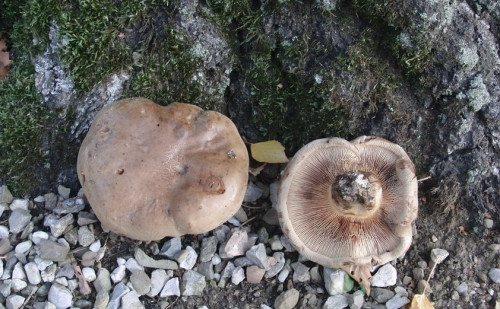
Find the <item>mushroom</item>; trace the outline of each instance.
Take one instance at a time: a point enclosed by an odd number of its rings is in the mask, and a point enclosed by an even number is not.
[[[370,292],[371,267],[384,264],[404,255],[410,246],[412,237],[412,223],[416,218],[418,209],[417,194],[417,182],[414,165],[401,147],[382,138],[369,136],[361,136],[350,142],[339,138],[326,138],[311,142],[298,151],[286,168],[282,177],[279,190],[277,209],[281,226],[285,234],[296,249],[305,257],[326,267],[343,269]]]
[[[229,219],[241,206],[247,185],[249,160],[246,147],[230,118],[214,111],[205,111],[194,105],[182,103],[173,103],[164,107],[144,98],[130,98],[111,103],[98,113],[80,148],[77,165],[78,177],[92,208],[104,227],[118,234],[139,240],[158,240],[164,237],[203,233],[213,229]]]

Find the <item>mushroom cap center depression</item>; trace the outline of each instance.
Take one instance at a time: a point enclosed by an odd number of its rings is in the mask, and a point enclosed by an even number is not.
[[[380,206],[382,197],[382,188],[380,180],[372,173],[360,171],[350,171],[344,174],[337,175],[331,187],[331,197],[334,202],[332,204],[335,212],[344,217],[363,218],[367,218],[373,215]]]

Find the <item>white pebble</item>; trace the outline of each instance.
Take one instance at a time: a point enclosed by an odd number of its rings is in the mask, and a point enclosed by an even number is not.
[[[126,268],[124,264],[120,265],[116,268],[113,271],[110,275],[111,280],[115,283],[119,282],[123,280],[126,274]]]
[[[371,285],[377,287],[385,287],[392,286],[396,284],[397,276],[397,270],[389,263],[388,263],[379,268],[378,270],[372,278]]]
[[[93,252],[98,252],[101,248],[101,244],[100,240],[98,240],[94,242],[89,246],[89,250]]]
[[[17,295],[13,294],[15,295],[9,295],[6,300],[6,307],[9,309],[20,309],[23,304],[25,300],[25,298],[21,296]]]
[[[39,284],[41,281],[41,276],[38,267],[35,262],[28,262],[24,267],[26,274],[28,280],[30,284],[35,285]]]
[[[73,297],[71,291],[57,283],[53,283],[49,291],[48,298],[48,300],[56,306],[56,308],[68,308],[72,305]]]
[[[289,269],[287,268],[285,268],[279,273],[278,278],[279,282],[281,282],[281,283],[285,281],[289,274]]]
[[[136,259],[134,258],[129,258],[125,264],[126,267],[131,273],[136,270],[144,270],[144,267],[138,263]]]
[[[47,240],[49,239],[49,235],[47,232],[41,231],[37,231],[33,233],[31,237],[32,242],[36,245],[40,244],[41,240],[43,239]]]
[[[211,260],[212,264],[213,265],[217,265],[221,263],[222,261],[219,255],[217,253],[215,254],[214,255]]]
[[[18,244],[15,248],[15,253],[18,254],[24,254],[29,251],[32,247],[32,243],[29,239]]]
[[[29,202],[27,199],[16,199],[14,200],[13,200],[9,207],[12,211],[16,209],[19,209],[28,210]]]
[[[85,280],[89,282],[93,282],[96,278],[97,277],[96,274],[95,270],[91,267],[85,267],[83,268],[82,269],[82,273]]]

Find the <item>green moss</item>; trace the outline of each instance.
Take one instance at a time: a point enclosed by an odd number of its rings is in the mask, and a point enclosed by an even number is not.
[[[197,68],[200,65],[201,59],[195,56],[190,52],[191,48],[191,42],[189,42],[188,37],[181,32],[165,27],[162,30],[164,36],[161,40],[153,41],[147,49],[145,48],[139,52],[136,71],[131,80],[130,86],[129,95],[141,96],[149,98],[157,103],[165,105],[175,101],[198,104],[204,108],[211,109],[210,102],[205,101],[200,89],[196,82],[193,78]]]
[[[14,192],[30,192],[38,182],[34,178],[38,169],[42,169],[47,161],[47,154],[42,149],[42,129],[49,124],[53,116],[47,108],[41,103],[41,99],[35,88],[32,69],[29,63],[18,59],[8,78],[0,82],[0,154],[0,175],[8,181],[9,188]]]
[[[132,62],[131,53],[123,34],[125,27],[138,18],[144,15],[156,6],[166,5],[169,1],[151,0],[116,1],[112,0],[92,0],[72,1],[50,0],[27,0],[22,8],[22,19],[16,23],[12,38],[18,52],[34,56],[44,50],[48,44],[48,34],[51,26],[55,25],[59,26],[59,34],[62,44],[61,51],[61,59],[69,70],[77,89],[81,91],[88,91],[110,73],[129,68]]]

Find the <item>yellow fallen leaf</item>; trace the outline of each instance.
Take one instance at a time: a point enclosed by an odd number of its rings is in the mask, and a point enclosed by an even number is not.
[[[413,298],[411,304],[410,309],[434,309],[433,305],[432,304],[426,296],[425,294],[415,294]]]
[[[262,142],[251,144],[250,151],[251,149],[251,155],[256,161],[268,163],[286,163],[289,161],[284,151],[285,149],[279,141],[273,140],[269,140],[271,141]]]

